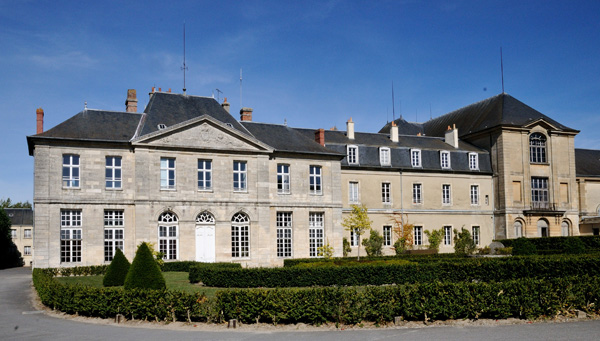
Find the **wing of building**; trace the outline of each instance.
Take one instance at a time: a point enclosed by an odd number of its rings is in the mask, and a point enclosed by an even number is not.
[[[209,98],[153,90],[144,112],[138,114],[135,90],[129,90],[124,113],[86,109],[53,128],[43,132],[43,111],[38,109],[38,134],[27,137],[30,155],[34,156],[34,197],[35,219],[33,260],[36,267],[50,267],[109,263],[117,247],[131,260],[138,244],[148,241],[169,260],[236,262],[251,266],[279,266],[285,258],[318,257],[318,248],[326,244],[333,246],[335,256],[342,256],[342,238],[349,238],[354,254],[360,246],[355,235],[341,227],[353,204],[365,204],[374,228],[384,236],[384,254],[393,254],[398,218],[414,226],[411,243],[418,249],[428,246],[425,230],[444,229],[441,252],[452,252],[454,231],[467,228],[480,248],[490,244],[494,238],[593,233],[599,196],[588,195],[584,209],[580,209],[578,197],[583,187],[592,192],[600,165],[589,165],[585,174],[576,174],[574,138],[578,131],[562,125],[504,93],[423,123],[410,123],[401,119],[388,123],[377,133],[355,132],[355,123],[349,120],[346,131],[294,128],[283,125],[252,122],[252,108],[242,108],[239,121],[229,113],[229,104]],[[580,216],[590,216],[580,225]]]

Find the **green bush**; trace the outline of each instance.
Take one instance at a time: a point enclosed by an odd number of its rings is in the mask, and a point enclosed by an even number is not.
[[[529,240],[527,238],[521,237],[516,240],[512,245],[512,249],[513,255],[533,255],[537,254],[537,247]]]
[[[123,286],[129,269],[130,268],[130,264],[120,249],[117,248],[113,259],[107,269],[105,275],[103,279],[103,286],[107,287],[116,286]]]
[[[382,256],[383,237],[375,230],[371,229],[369,238],[363,239],[362,244],[365,248],[368,257],[375,256]]]
[[[209,263],[193,262],[196,264],[191,265],[188,270],[189,274],[189,279],[191,283],[195,283],[202,282],[201,278],[201,270],[206,269],[213,269],[217,270],[222,269],[242,269],[241,264],[237,263],[223,263],[225,262],[217,263]]]
[[[578,238],[567,238],[564,242],[562,252],[568,254],[582,254],[587,252],[587,250],[585,244]]]
[[[433,231],[426,230],[423,232],[427,235],[429,243],[428,248],[430,249],[439,250],[439,246],[441,243],[443,239],[444,233],[443,229],[438,229],[440,230],[431,230]]]
[[[124,284],[124,289],[132,289],[136,288],[143,289],[154,289],[158,290],[166,288],[165,280],[147,244],[144,241],[138,248],[134,259],[127,274]]]
[[[475,243],[469,231],[463,228],[460,232],[454,229],[454,248],[456,254],[469,255],[473,254],[477,248]]]
[[[361,261],[402,259],[420,263],[431,262],[435,262],[445,260],[455,260],[468,258],[464,255],[457,255],[453,253],[445,253],[441,254],[405,254],[389,256],[365,257],[361,257]],[[326,262],[333,261],[340,265],[344,262],[356,262],[355,257],[337,257],[332,259],[316,258],[306,258],[284,259],[284,267],[293,267],[303,263]]]
[[[586,252],[596,252],[600,251],[600,236],[571,236],[567,237],[553,237],[531,238],[527,239],[536,246],[539,254],[554,254],[563,253],[565,249],[564,243],[570,243],[570,240],[576,239],[582,242],[586,248]],[[511,247],[517,239],[506,239],[501,241],[505,247]]]

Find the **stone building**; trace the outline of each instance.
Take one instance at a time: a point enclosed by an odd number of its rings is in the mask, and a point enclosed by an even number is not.
[[[33,210],[30,208],[4,208],[4,210],[11,222],[11,237],[22,257],[24,262],[24,266],[30,266],[32,261],[33,239]]]

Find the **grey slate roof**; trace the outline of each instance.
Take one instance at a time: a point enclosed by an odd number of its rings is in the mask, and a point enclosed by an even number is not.
[[[33,210],[30,208],[4,208],[4,210],[10,219],[13,226],[23,225],[24,226],[33,226]]]
[[[587,177],[600,177],[600,150],[580,149],[575,149],[576,176]]]
[[[398,131],[405,135],[416,135],[420,133],[422,134],[424,133],[423,128],[423,124],[421,123],[408,122],[401,117],[393,121],[398,127]],[[388,122],[378,133],[385,133],[389,134],[390,132],[392,122]]]

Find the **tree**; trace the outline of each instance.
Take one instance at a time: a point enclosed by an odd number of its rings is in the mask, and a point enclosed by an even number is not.
[[[13,203],[12,204],[12,200],[9,198],[5,199],[0,199],[0,208],[32,208],[32,206],[30,202],[29,201]]]
[[[127,274],[124,284],[125,289],[141,288],[154,289],[164,289],[166,286],[164,278],[161,271],[150,250],[147,243],[143,242],[138,248],[134,259]]]
[[[454,230],[454,244],[455,253],[463,255],[469,255],[473,254],[476,249],[476,245],[469,231],[465,229],[461,229],[461,231]]]
[[[5,209],[0,208],[0,269],[23,266],[24,263],[20,253],[17,247],[14,243],[11,236],[11,223],[10,219],[4,210]]]
[[[358,255],[357,259],[360,260],[360,238],[366,231],[371,229],[371,225],[372,221],[370,221],[367,213],[367,209],[365,205],[352,205],[352,211],[349,216],[346,217],[342,223],[346,230],[355,233],[357,237],[359,247],[358,250]]]
[[[121,250],[117,248],[114,256],[107,270],[103,279],[103,284],[105,287],[114,286],[123,286],[129,269],[130,267],[130,263],[124,255]]]
[[[351,251],[351,247],[349,242],[347,238],[345,236],[343,239],[343,257],[347,257],[348,255]]]
[[[395,213],[392,216],[391,221],[393,225],[393,230],[395,235],[397,239],[393,245],[396,255],[400,255],[412,247],[414,224],[409,223],[407,214]]]
[[[327,239],[327,243],[317,248],[317,254],[319,257],[323,257],[326,259],[331,259],[333,255],[334,251],[334,249],[330,244],[328,240]]]
[[[369,238],[363,240],[362,245],[364,246],[368,256],[382,256],[383,237],[375,230],[371,229]]]
[[[435,250],[439,251],[440,249],[440,244],[442,243],[442,239],[444,239],[444,230],[440,229],[439,230],[427,231],[423,232],[427,235],[427,239],[429,239],[429,249],[431,250]]]

